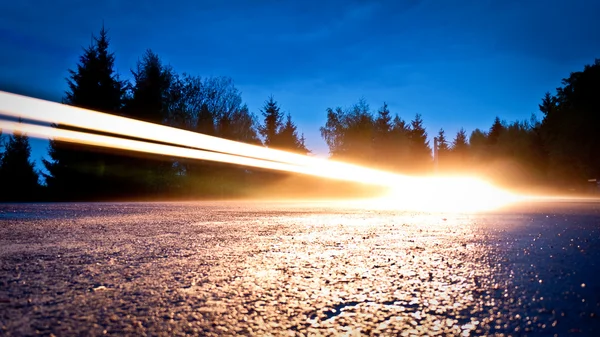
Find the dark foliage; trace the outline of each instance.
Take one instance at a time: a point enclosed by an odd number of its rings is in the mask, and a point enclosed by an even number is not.
[[[329,146],[330,152],[333,159],[365,164],[372,163],[373,157],[373,139],[375,126],[373,117],[370,111],[369,106],[363,98],[358,103],[349,108],[345,109],[338,107],[334,109],[327,108],[327,122],[325,126],[321,128],[321,134]]]
[[[547,93],[540,104],[540,111],[545,115],[540,127],[540,134],[548,154],[549,162],[548,173],[550,179],[566,184],[580,183],[592,178],[600,178],[600,156],[598,155],[600,147],[600,97],[600,60],[598,59],[591,65],[586,65],[583,71],[574,72],[562,81],[562,87],[556,89],[555,96]]]
[[[420,114],[417,114],[411,122],[410,137],[410,152],[413,165],[411,169],[415,172],[429,172],[432,161],[432,150],[429,146],[428,136],[422,119]]]
[[[30,154],[31,150],[28,137],[24,134],[16,132],[13,135],[9,136],[5,146],[4,152],[0,156],[0,184],[1,188],[0,197],[0,201],[30,201],[37,200],[40,196],[40,187],[38,181],[38,174],[35,169],[33,164],[30,160]],[[3,140],[0,133],[0,141]]]
[[[263,123],[258,129],[264,140],[264,145],[275,149],[284,150],[301,154],[307,154],[311,152],[305,147],[304,135],[298,135],[297,127],[293,122],[290,114],[284,115],[279,106],[272,96],[265,102],[262,112],[264,118]]]
[[[467,168],[470,150],[466,132],[462,127],[457,133],[454,139],[451,144],[449,151],[449,158],[448,162],[447,169],[452,172],[464,172]]]
[[[264,139],[264,144],[269,147],[273,146],[277,146],[277,136],[280,130],[283,126],[283,113],[281,112],[277,102],[274,99],[272,95],[265,103],[262,110],[262,114],[264,118],[263,125],[260,126],[259,130]]]
[[[91,199],[109,197],[113,196],[129,182],[131,178],[124,166],[122,157],[106,151],[101,151],[89,146],[68,144],[58,141],[51,141],[49,152],[51,160],[44,160],[44,164],[49,174],[45,174],[46,182],[51,195],[58,199]],[[67,81],[69,86],[64,103],[79,107],[103,112],[117,114],[122,110],[125,92],[125,83],[120,80],[114,69],[114,54],[109,51],[109,40],[106,29],[102,28],[98,37],[94,37],[92,45],[85,49],[76,70],[70,70],[70,76]],[[63,125],[56,125],[60,128],[68,128]]]

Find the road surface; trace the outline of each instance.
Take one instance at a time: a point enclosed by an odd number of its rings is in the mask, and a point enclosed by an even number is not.
[[[480,214],[417,213],[337,203],[193,202],[187,203],[105,203],[0,205],[0,335],[162,335],[316,335],[417,335],[600,336],[600,283],[598,279],[600,251],[600,203],[533,203]]]

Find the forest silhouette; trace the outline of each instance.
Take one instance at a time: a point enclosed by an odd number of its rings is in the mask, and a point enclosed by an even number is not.
[[[508,121],[495,117],[489,129],[475,129],[469,134],[462,128],[454,135],[446,135],[443,128],[434,133],[438,144],[438,163],[434,166],[432,147],[423,116],[417,113],[408,121],[390,110],[385,102],[374,110],[363,98],[350,107],[330,107],[325,109],[328,121],[319,130],[329,148],[330,158],[402,174],[419,175],[439,174],[480,176],[498,185],[524,191],[586,192],[599,191],[594,180],[600,176],[600,66],[600,59],[580,71],[572,72],[553,93],[546,93],[539,106],[542,119],[538,120],[533,113],[528,120]],[[376,193],[364,186],[218,163],[143,155],[51,140],[47,159],[43,160],[45,172],[38,172],[30,158],[31,150],[27,134],[2,134],[0,129],[0,201],[56,201],[123,200],[223,198],[272,196],[299,197],[305,196],[338,197]],[[121,80],[115,68],[115,55],[111,50],[107,30],[103,27],[89,47],[85,48],[75,68],[69,71],[68,88],[62,103],[232,140],[303,154],[311,154],[290,114],[285,114],[274,96],[268,97],[258,116],[250,112],[233,80],[227,77],[201,77],[175,71],[149,49],[143,54],[132,72],[132,81]],[[63,125],[53,125],[57,128],[73,129]]]

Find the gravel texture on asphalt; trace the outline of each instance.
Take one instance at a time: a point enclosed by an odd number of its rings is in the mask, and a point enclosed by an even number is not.
[[[481,214],[448,214],[408,212],[328,203],[210,202],[180,203],[101,203],[0,205],[0,335],[151,335],[166,336],[189,335],[289,335],[367,335],[418,336],[423,335],[600,336],[600,283],[598,279],[600,251],[600,203],[529,204]]]

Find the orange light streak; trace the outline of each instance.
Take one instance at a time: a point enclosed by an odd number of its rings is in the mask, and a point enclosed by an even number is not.
[[[398,206],[432,211],[438,209],[476,210],[494,207],[516,200],[515,196],[498,189],[483,181],[468,177],[411,177],[349,164],[302,155],[224,139],[170,127],[22,96],[0,91],[0,115],[48,123],[52,123],[172,144],[167,145],[84,132],[67,130],[54,127],[0,120],[0,129],[25,133],[31,136],[111,148],[185,158],[213,161],[281,171],[292,172],[339,180],[390,187],[392,191],[389,202]]]
[[[361,177],[362,182],[379,185],[384,185],[407,178],[403,176],[350,164],[332,161],[234,141],[162,125],[145,122],[123,117],[75,107],[0,91],[0,113],[12,117],[30,119],[42,122],[66,125],[155,141],[242,156],[285,163],[295,165],[310,167],[316,170],[321,170],[325,167],[336,171],[340,178]]]

